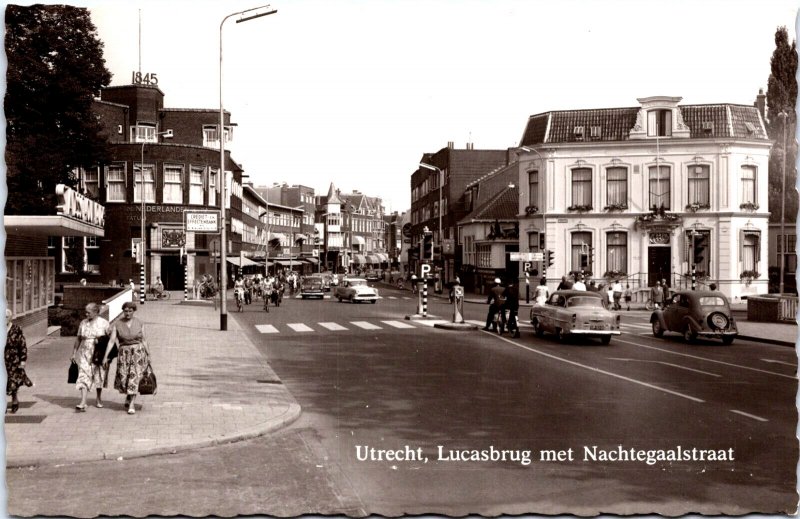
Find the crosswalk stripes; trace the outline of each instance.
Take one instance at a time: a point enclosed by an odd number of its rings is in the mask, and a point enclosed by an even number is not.
[[[275,326],[271,325],[255,325],[256,329],[258,329],[259,332],[263,334],[270,333],[279,333],[278,329]]]
[[[398,321],[380,321],[383,323],[395,328],[402,329],[416,328],[413,325]]]
[[[287,327],[288,326],[293,330],[297,332],[313,332],[314,330],[308,326],[302,323],[287,323]]]
[[[331,322],[319,322],[318,324],[328,330],[332,331],[336,331],[347,330],[347,328],[338,324],[339,323]]]
[[[366,321],[354,321],[350,323],[360,328],[367,330],[379,330],[382,328],[378,326],[370,323]]]

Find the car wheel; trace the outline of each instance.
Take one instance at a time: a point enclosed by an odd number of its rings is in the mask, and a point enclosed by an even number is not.
[[[733,336],[723,336],[722,339],[723,344],[726,345],[731,345],[734,341],[735,337]]]
[[[561,328],[556,328],[555,331],[555,337],[559,342],[563,342],[565,340],[565,336],[563,333]]]
[[[664,329],[663,329],[659,320],[655,319],[652,323],[652,331],[654,336],[659,338],[663,337],[664,333]]]
[[[611,336],[609,335],[605,336],[602,336],[601,339],[601,344],[605,345],[609,345],[611,341]]]
[[[337,297],[338,301],[341,303],[343,301],[342,297],[338,296]]]
[[[683,336],[685,341],[688,343],[694,342],[697,336],[697,334],[692,330],[690,326],[687,326],[684,331]]]
[[[534,333],[539,337],[542,337],[544,334],[544,330],[537,319],[533,319],[532,324],[534,329]]]
[[[378,301],[376,300],[372,300],[371,303],[374,304]]]

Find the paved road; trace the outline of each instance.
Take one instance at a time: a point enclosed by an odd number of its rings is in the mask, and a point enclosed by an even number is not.
[[[739,341],[727,348],[712,342],[686,346],[679,337],[653,338],[643,314],[625,316],[625,334],[607,347],[591,341],[566,344],[534,337],[528,329],[518,341],[483,332],[461,333],[436,329],[401,318],[416,310],[407,293],[385,289],[378,305],[352,305],[331,300],[315,301],[290,300],[267,316],[253,307],[236,316],[302,406],[305,414],[297,426],[315,429],[340,485],[348,484],[368,513],[512,514],[525,512],[626,513],[657,511],[671,514],[793,510],[797,502],[795,490],[796,359],[793,349]],[[601,450],[698,448],[718,451],[731,449],[735,461],[658,463],[583,461],[584,446]],[[451,451],[488,450],[531,451],[532,463],[437,460],[440,445],[448,458]],[[405,451],[406,447],[429,461],[360,461],[365,449]],[[548,462],[539,460],[539,452],[549,450],[573,450],[574,461]],[[468,304],[465,318],[479,323],[486,308]],[[446,316],[450,307],[432,301],[429,313]]]

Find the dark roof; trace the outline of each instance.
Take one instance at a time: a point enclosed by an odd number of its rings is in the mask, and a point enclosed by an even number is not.
[[[462,222],[477,221],[512,221],[517,220],[519,194],[519,190],[516,186],[512,187],[507,186],[463,219]]]
[[[529,118],[520,146],[546,143],[555,143],[609,141],[628,141],[630,132],[636,124],[641,107],[630,107],[560,111],[555,111],[534,115]],[[714,104],[710,105],[678,105],[684,122],[690,130],[690,138],[707,138],[720,137],[764,140],[768,139],[764,126],[757,108],[753,106],[726,104]],[[576,134],[575,127],[584,127],[582,136]],[[593,135],[592,127],[599,128],[598,133]],[[752,132],[748,127],[748,122],[752,127]]]

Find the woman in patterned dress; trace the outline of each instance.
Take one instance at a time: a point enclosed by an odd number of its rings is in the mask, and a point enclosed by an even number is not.
[[[133,316],[138,306],[132,302],[127,302],[123,304],[123,314],[121,319],[114,324],[110,344],[118,344],[117,368],[114,385],[119,392],[126,395],[125,406],[129,414],[135,414],[134,402],[137,395],[140,381],[149,361],[149,352],[144,337],[144,330],[143,323]]]
[[[7,412],[12,414],[17,412],[19,407],[19,403],[17,395],[18,388],[23,385],[27,386],[31,386],[32,384],[25,371],[27,356],[26,340],[20,327],[12,322],[13,313],[8,309],[6,309],[7,335],[7,340],[5,348],[5,365],[7,373],[7,394],[12,397],[11,405],[7,408]]]
[[[96,407],[103,408],[101,393],[104,381],[104,367],[95,365],[92,360],[95,344],[98,338],[108,334],[110,330],[108,321],[99,316],[100,306],[95,303],[89,303],[86,307],[87,318],[80,323],[73,351],[72,361],[77,363],[79,371],[76,387],[81,393],[81,401],[76,407],[76,411],[86,411],[88,391],[94,386],[96,387]]]

